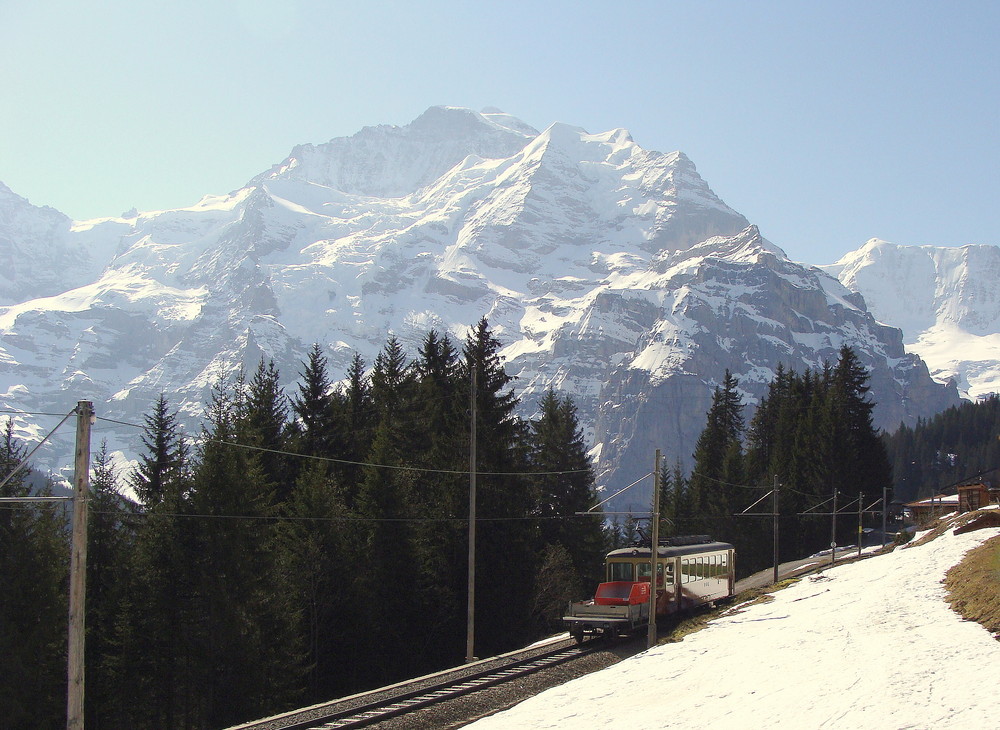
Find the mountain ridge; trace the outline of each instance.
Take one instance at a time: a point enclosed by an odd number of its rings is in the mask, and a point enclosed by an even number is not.
[[[509,117],[435,106],[406,127],[376,127],[317,146],[297,146],[288,158],[227,196],[207,196],[192,207],[72,225],[67,240],[86,235],[112,253],[92,279],[55,295],[0,306],[0,403],[40,413],[59,408],[67,393],[91,398],[113,418],[136,423],[163,389],[173,396],[189,426],[197,421],[213,379],[240,366],[252,369],[261,355],[274,359],[289,386],[313,342],[321,343],[334,375],[343,374],[356,351],[370,363],[390,332],[412,353],[430,328],[458,339],[484,314],[504,346],[502,351],[529,416],[549,385],[575,398],[603,485],[611,487],[643,470],[654,448],[667,444],[668,458],[688,460],[714,386],[729,367],[751,404],[762,394],[778,362],[798,371],[834,359],[842,344],[856,345],[879,393],[881,425],[911,422],[958,401],[954,391],[934,383],[920,360],[904,352],[900,332],[875,321],[858,296],[822,270],[793,263],[742,216],[719,199],[683,153],[643,150],[622,128],[595,135],[559,122],[539,132]],[[133,457],[138,435],[112,431],[113,448]],[[37,437],[41,425],[28,419],[23,435]],[[60,466],[57,446],[45,458]],[[379,167],[361,168],[381,153]],[[628,505],[644,508],[641,494]],[[684,404],[669,414],[663,405]],[[380,181],[377,170],[394,169]]]

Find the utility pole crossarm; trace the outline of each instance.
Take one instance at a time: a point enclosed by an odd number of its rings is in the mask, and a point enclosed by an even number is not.
[[[23,497],[0,497],[0,503],[33,503],[56,502],[72,501],[75,497],[67,496],[27,496]]]
[[[599,507],[625,491],[638,484],[645,479],[654,474],[650,473],[647,473],[632,483],[616,492],[592,507],[583,513],[577,513],[582,514],[591,513]],[[616,513],[602,513],[605,514],[618,514]]]
[[[769,496],[773,494],[775,490],[770,490],[756,501],[739,513],[735,513],[734,516],[746,515],[747,516],[771,516],[771,513],[750,513],[749,510],[750,510]]]
[[[79,410],[76,408],[64,416],[60,422],[28,453],[0,483],[0,489],[26,466],[30,461],[32,457],[69,418]]]

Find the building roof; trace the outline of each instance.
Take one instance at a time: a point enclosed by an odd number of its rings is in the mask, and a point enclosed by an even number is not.
[[[913,508],[914,507],[932,507],[936,505],[945,506],[957,506],[959,503],[959,498],[957,494],[954,495],[937,495],[931,498],[908,503],[904,504],[905,507]]]

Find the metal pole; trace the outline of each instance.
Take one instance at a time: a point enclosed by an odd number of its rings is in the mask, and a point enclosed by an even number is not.
[[[835,564],[836,538],[836,527],[837,505],[837,491],[834,487],[833,496],[832,522],[831,545],[831,565]]]
[[[882,546],[885,547],[887,540],[886,529],[887,531],[887,485],[883,485],[882,510]]]
[[[85,631],[85,613],[89,484],[90,440],[92,420],[94,416],[93,405],[91,401],[79,401],[77,407],[77,423],[70,578],[68,654],[67,730],[84,730]]]
[[[653,487],[653,506],[650,555],[651,563],[647,649],[657,645],[656,607],[656,586],[658,555],[659,526],[661,477],[660,472],[661,450],[657,449],[655,453],[655,459]]]
[[[863,511],[863,492],[859,492],[858,505],[858,534],[857,536],[858,546],[857,554],[860,558],[862,551],[863,525],[862,523]]]
[[[473,360],[471,370],[471,385],[470,408],[471,415],[470,438],[470,483],[468,537],[467,641],[466,662],[471,664],[475,659],[474,645],[475,633],[475,565],[476,537],[476,482],[477,460],[476,454],[477,422],[477,376],[478,364]]]
[[[779,580],[779,530],[778,507],[778,493],[779,485],[777,475],[774,475],[774,482],[772,494],[773,543],[773,580],[772,582],[776,584]]]

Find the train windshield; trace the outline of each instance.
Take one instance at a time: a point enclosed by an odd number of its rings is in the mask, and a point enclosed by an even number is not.
[[[633,573],[633,565],[630,563],[620,563],[610,562],[607,567],[608,581],[626,581],[633,582],[635,579]]]

